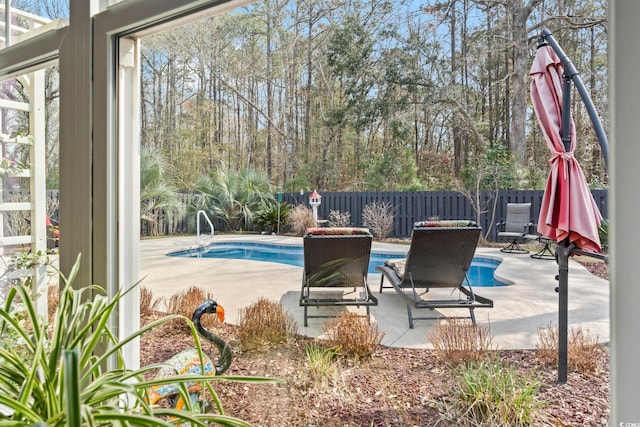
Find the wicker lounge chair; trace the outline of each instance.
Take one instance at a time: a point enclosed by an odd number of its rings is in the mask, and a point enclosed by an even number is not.
[[[530,252],[519,245],[519,244],[537,237],[533,235],[532,230],[534,223],[531,218],[531,203],[507,203],[506,220],[496,223],[497,234],[497,238],[509,240],[509,244],[500,251],[507,253],[520,253],[524,254]]]
[[[410,248],[404,263],[389,259],[384,265],[375,268],[382,274],[380,286],[380,293],[385,288],[392,288],[406,300],[410,328],[413,328],[415,319],[435,319],[439,317],[415,317],[412,312],[412,307],[416,309],[463,308],[469,310],[472,321],[475,325],[474,309],[481,307],[493,307],[493,301],[475,294],[468,281],[467,274],[476,249],[481,229],[475,223],[467,221],[427,221],[414,224]],[[385,277],[391,286],[384,286]],[[438,293],[443,293],[443,299],[439,299]],[[426,298],[427,292],[433,298]],[[458,294],[452,296],[452,292]]]
[[[377,298],[370,292],[367,279],[372,237],[368,229],[346,228],[309,228],[303,238],[304,250],[304,264],[300,304],[304,309],[304,324],[306,328],[308,318],[324,318],[336,316],[325,313],[310,315],[307,307],[314,306],[318,308],[325,306],[364,306],[369,317],[369,307],[378,304]]]

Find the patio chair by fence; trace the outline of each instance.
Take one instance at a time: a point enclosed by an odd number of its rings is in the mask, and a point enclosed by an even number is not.
[[[530,252],[519,245],[529,239],[532,234],[532,229],[534,225],[531,215],[531,203],[507,203],[506,219],[497,223],[497,239],[509,240],[509,244],[500,250],[503,252],[510,253],[526,253]]]

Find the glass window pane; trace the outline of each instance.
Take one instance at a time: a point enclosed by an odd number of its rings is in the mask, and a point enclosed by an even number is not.
[[[68,25],[69,7],[68,0],[24,0],[20,1],[0,0],[0,47],[2,48],[16,44],[47,31],[53,30]]]
[[[52,66],[0,82],[0,260],[0,302],[9,287],[19,283],[25,283],[28,278],[36,290],[43,291],[56,276],[47,275],[47,263],[56,262],[59,233],[57,225],[59,202],[58,192],[59,78],[57,66]],[[42,300],[38,298],[37,307],[45,309],[46,297]]]

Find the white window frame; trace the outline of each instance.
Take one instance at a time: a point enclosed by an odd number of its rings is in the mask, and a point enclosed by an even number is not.
[[[188,21],[235,7],[245,3],[228,1],[191,1],[125,0],[94,16],[93,37],[93,116],[89,119],[93,122],[92,187],[81,189],[92,202],[92,224],[83,224],[93,231],[93,240],[83,242],[92,253],[91,276],[94,283],[105,283],[109,296],[140,281],[139,272],[140,201],[138,186],[131,187],[130,183],[139,181],[139,37]],[[122,299],[118,312],[118,319],[112,319],[114,328],[122,339],[139,329],[139,289],[136,287]],[[135,341],[125,349],[126,366],[137,367],[139,363],[139,343]],[[74,219],[69,222],[81,221],[82,206],[73,210]],[[78,115],[72,114],[68,119],[76,120]],[[65,220],[61,214],[61,223]]]
[[[81,262],[74,286],[79,287],[95,284],[102,285],[110,296],[139,282],[139,191],[129,183],[139,181],[139,125],[137,119],[139,104],[139,52],[137,38],[172,26],[251,3],[247,0],[125,0],[111,5],[109,0],[70,1],[70,21],[68,26],[49,31],[0,51],[0,79],[14,76],[58,62],[60,67],[60,269],[67,274],[80,254]],[[122,339],[139,328],[139,305],[138,292],[132,290],[123,300],[111,325]],[[137,342],[124,351],[128,367],[137,367],[139,358]]]

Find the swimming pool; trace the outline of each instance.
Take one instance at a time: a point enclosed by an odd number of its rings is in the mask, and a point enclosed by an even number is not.
[[[303,255],[303,247],[296,245],[284,245],[250,242],[218,242],[200,248],[171,252],[168,256],[192,258],[208,258],[249,260],[281,263],[300,267],[304,266]],[[485,287],[504,286],[508,284],[496,279],[494,275],[496,269],[501,261],[488,258],[481,258],[475,257],[467,274],[473,287]],[[405,258],[404,254],[382,253],[373,251],[370,256],[369,273],[376,273],[375,267],[384,264],[385,260],[392,258]]]

